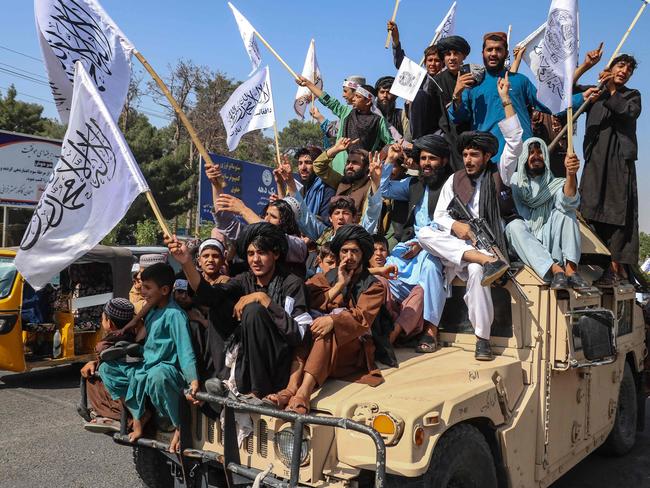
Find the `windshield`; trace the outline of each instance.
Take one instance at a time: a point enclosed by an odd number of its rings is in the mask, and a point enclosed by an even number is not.
[[[0,299],[3,299],[7,297],[11,291],[12,286],[17,272],[13,262],[13,258],[0,257]]]

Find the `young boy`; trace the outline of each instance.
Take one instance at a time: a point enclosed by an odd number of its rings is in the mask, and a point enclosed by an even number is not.
[[[325,243],[321,245],[318,256],[317,263],[318,267],[316,273],[326,273],[337,266],[337,258],[331,250],[329,243]]]
[[[138,335],[146,335],[142,364],[133,372],[125,402],[133,417],[133,430],[129,437],[132,442],[142,436],[143,427],[147,420],[145,413],[147,397],[156,411],[162,416],[169,418],[175,430],[169,448],[170,452],[177,452],[180,446],[180,415],[179,411],[180,397],[188,384],[192,393],[186,396],[189,401],[198,404],[193,395],[199,390],[199,384],[195,357],[189,332],[187,315],[174,301],[171,295],[175,279],[173,268],[167,264],[159,263],[146,268],[142,273],[142,294],[152,308],[145,318],[145,326]]]
[[[110,361],[100,362],[96,360],[87,363],[81,370],[81,375],[86,379],[87,397],[95,417],[92,421],[84,425],[86,429],[95,432],[104,432],[120,430],[118,421],[121,417],[122,405],[119,400],[125,397],[129,383],[129,379],[132,369],[131,364],[121,361]],[[135,333],[122,334],[118,332],[134,318],[134,305],[124,298],[114,298],[105,304],[101,318],[101,326],[105,333],[104,338],[97,343],[95,350],[99,354],[121,341],[135,341]],[[99,381],[93,375],[98,370],[103,381]]]

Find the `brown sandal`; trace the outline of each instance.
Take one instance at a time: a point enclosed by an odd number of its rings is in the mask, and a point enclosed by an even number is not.
[[[432,353],[436,351],[438,344],[437,337],[431,335],[425,332],[420,339],[414,351],[421,354]]]
[[[277,393],[273,393],[268,395],[264,398],[262,400],[264,403],[279,409],[284,410],[287,406],[295,393],[285,388]]]
[[[285,410],[294,412],[299,414],[304,415],[308,414],[310,410],[310,403],[307,399],[302,397],[298,395],[291,396],[291,398]]]

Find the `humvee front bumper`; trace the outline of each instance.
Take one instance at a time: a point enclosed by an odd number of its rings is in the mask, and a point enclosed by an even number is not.
[[[196,399],[223,406],[225,419],[223,433],[223,454],[183,446],[190,443],[192,439],[183,440],[183,428],[181,428],[181,455],[174,455],[167,452],[168,445],[152,439],[142,438],[132,443],[126,434],[126,417],[122,423],[122,432],[114,435],[114,439],[118,444],[144,447],[158,450],[166,456],[172,465],[172,473],[179,478],[185,478],[186,484],[181,485],[208,487],[216,486],[208,482],[208,467],[220,468],[227,478],[228,486],[249,486],[253,483],[274,488],[290,488],[301,486],[299,482],[304,425],[317,425],[340,429],[352,430],[368,436],[374,443],[376,456],[374,488],[384,488],[386,479],[386,450],[384,440],[376,430],[364,424],[344,418],[314,415],[302,415],[265,406],[253,405],[226,397],[219,397],[204,392],[196,393]],[[273,417],[292,424],[293,440],[291,452],[290,475],[289,479],[284,479],[268,472],[241,463],[235,424],[234,412],[245,412]],[[185,417],[188,421],[186,432],[192,430],[188,423],[191,416],[186,402],[182,402]]]

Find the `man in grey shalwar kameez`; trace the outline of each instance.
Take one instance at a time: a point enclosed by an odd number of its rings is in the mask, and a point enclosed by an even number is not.
[[[576,214],[576,210],[580,202],[580,195],[577,190],[577,173],[581,164],[576,155],[566,155],[565,160],[566,178],[555,178],[551,170],[549,151],[544,141],[538,138],[530,138],[525,141],[519,158],[517,171],[513,176],[510,183],[517,211],[522,220],[513,221],[506,229],[507,238],[523,262],[531,267],[544,280],[550,280],[552,289],[571,288],[581,290],[590,287],[577,271],[581,249],[580,232]]]

